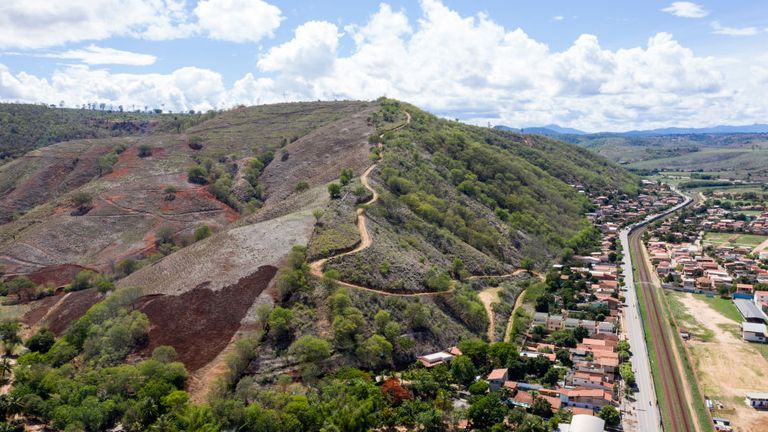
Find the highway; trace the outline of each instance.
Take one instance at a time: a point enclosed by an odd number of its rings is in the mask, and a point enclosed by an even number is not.
[[[662,430],[661,416],[659,410],[650,365],[650,360],[641,317],[636,287],[638,284],[646,291],[652,288],[646,283],[648,274],[644,271],[639,273],[642,281],[635,281],[631,256],[635,254],[635,259],[641,268],[645,260],[639,253],[641,245],[641,235],[648,223],[667,216],[688,205],[693,201],[681,194],[686,198],[683,202],[659,214],[650,216],[638,223],[630,226],[621,231],[620,236],[624,257],[622,265],[626,290],[625,295],[627,307],[624,312],[624,321],[632,353],[631,360],[635,374],[638,390],[635,394],[635,413],[636,422],[634,430],[645,432]],[[675,408],[669,395],[674,394],[680,395],[680,380],[670,377],[664,380],[667,408]],[[694,431],[693,427],[686,429],[686,420],[690,415],[690,410],[684,406],[677,406],[677,412],[687,411],[688,415],[680,414],[680,419],[667,427],[667,431]],[[671,342],[660,336],[653,341],[656,351],[669,353],[673,346],[664,346]],[[658,329],[661,323],[654,320],[656,326],[651,327]],[[649,295],[645,295],[646,306],[650,300]]]

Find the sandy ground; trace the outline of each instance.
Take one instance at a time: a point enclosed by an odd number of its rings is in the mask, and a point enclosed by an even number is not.
[[[714,332],[714,337],[711,342],[692,340],[687,343],[693,355],[702,390],[708,397],[719,400],[725,405],[724,410],[714,412],[715,416],[730,418],[735,431],[750,432],[768,431],[768,411],[756,411],[745,404],[744,394],[749,391],[764,392],[768,389],[768,361],[749,343],[735,336],[732,332],[725,330],[723,326],[738,329],[738,324],[713,309],[705,302],[689,293],[679,298],[692,315],[704,326]]]
[[[493,343],[494,339],[494,332],[495,326],[494,315],[492,305],[500,301],[499,294],[502,288],[500,287],[492,287],[484,290],[479,293],[479,297],[485,308],[489,320],[489,324],[487,333],[488,341]]]

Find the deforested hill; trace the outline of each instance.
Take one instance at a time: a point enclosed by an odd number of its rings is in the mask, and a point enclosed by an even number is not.
[[[472,126],[439,118],[411,106],[394,101],[384,101],[384,109],[397,113],[411,112],[412,122],[400,131],[384,134],[382,160],[371,177],[382,198],[368,210],[373,239],[371,247],[356,254],[330,258],[328,266],[339,271],[344,280],[381,289],[399,291],[429,290],[427,281],[436,269],[448,269],[458,257],[469,273],[477,275],[501,273],[520,264],[524,258],[530,258],[540,267],[567,249],[586,249],[595,235],[583,215],[591,206],[586,194],[616,191],[628,193],[636,193],[637,179],[610,161],[575,146],[538,136],[531,136]],[[323,219],[324,225],[313,239],[324,244],[310,244],[310,254],[327,257],[331,248],[350,248],[357,238],[350,226],[354,218],[341,221],[337,209]],[[349,240],[348,245],[338,241],[346,236]],[[386,271],[379,271],[380,263],[385,263]]]

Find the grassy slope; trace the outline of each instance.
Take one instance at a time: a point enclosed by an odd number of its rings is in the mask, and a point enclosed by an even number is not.
[[[375,241],[373,246],[358,254],[330,260],[330,265],[341,271],[344,280],[385,289],[418,290],[426,272],[432,267],[448,268],[456,256],[463,260],[468,271],[477,274],[495,273],[517,265],[524,256],[529,256],[542,265],[557,255],[571,237],[585,226],[584,212],[589,206],[588,200],[569,185],[578,184],[592,191],[623,189],[633,190],[635,178],[613,164],[580,148],[540,137],[531,137],[442,120],[411,106],[406,106],[413,116],[410,126],[385,138],[384,159],[371,177],[381,192],[381,200],[369,210]],[[386,260],[391,265],[390,275],[379,275],[378,266]]]
[[[164,224],[170,224],[180,236],[189,236],[197,223],[206,223],[219,230],[233,219],[233,211],[187,181],[186,171],[193,163],[192,156],[216,158],[225,154],[232,160],[254,156],[266,150],[279,151],[284,142],[303,137],[318,129],[357,112],[369,103],[357,102],[311,102],[242,108],[225,112],[180,134],[158,131],[144,136],[73,141],[61,143],[37,150],[43,157],[22,157],[0,168],[0,210],[6,200],[10,209],[19,208],[20,217],[15,221],[0,227],[0,250],[12,256],[46,264],[61,262],[81,262],[101,265],[136,252],[152,242],[150,234]],[[70,217],[67,207],[67,195],[77,188],[93,193],[95,207],[87,217]],[[111,149],[116,141],[126,141],[128,147],[114,166],[111,174],[99,177],[95,166],[102,155]],[[185,143],[194,133],[205,137],[202,150],[193,150]],[[155,151],[151,158],[136,158],[137,146],[148,143]],[[345,149],[347,144],[338,142],[328,143],[309,140],[307,144],[322,150],[329,145]],[[165,201],[164,189],[171,184],[179,191],[173,203]],[[293,185],[304,179],[300,170],[293,177],[284,174],[283,179]],[[34,254],[18,245],[21,240],[35,247]],[[107,216],[112,224],[104,224],[98,216]],[[324,166],[332,161],[319,160],[312,163]],[[128,215],[127,208],[135,209],[133,214]],[[14,196],[23,192],[27,195],[20,198]],[[120,207],[107,204],[106,198]],[[76,181],[68,181],[76,173]],[[368,157],[365,149],[362,158]]]

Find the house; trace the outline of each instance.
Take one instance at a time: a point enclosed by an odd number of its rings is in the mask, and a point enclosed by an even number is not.
[[[754,408],[763,409],[768,408],[768,393],[748,392],[750,393],[746,393],[746,400],[747,404]]]
[[[746,321],[741,323],[742,331],[742,335],[744,340],[751,342],[758,342],[763,343],[768,342],[768,331],[765,324],[761,323],[749,322]]]
[[[598,409],[604,406],[612,403],[612,392],[602,389],[574,388],[575,389],[564,390],[561,395],[561,399],[566,404],[570,406],[575,406],[585,408]]]
[[[518,390],[513,397],[509,399],[509,403],[513,405],[521,407],[526,409],[532,407],[534,400],[532,395],[527,391],[522,390]]]
[[[424,367],[430,368],[441,364],[450,362],[454,356],[446,352],[439,352],[425,355],[416,358],[421,362]]]
[[[492,370],[490,374],[487,376],[487,380],[489,387],[491,391],[496,391],[500,389],[504,384],[507,380],[508,376],[508,369],[504,368]]]
[[[739,283],[737,284],[736,285],[736,292],[742,294],[746,294],[751,295],[754,293],[754,289],[753,285],[749,284],[745,284]]]

